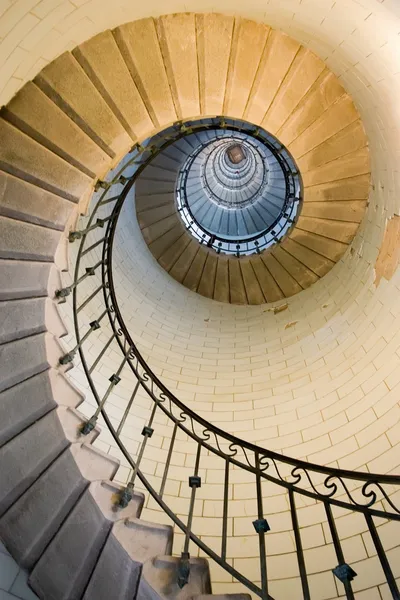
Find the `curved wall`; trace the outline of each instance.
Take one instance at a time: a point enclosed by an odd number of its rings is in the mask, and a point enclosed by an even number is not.
[[[399,394],[400,364],[399,270],[388,282],[383,278],[376,289],[374,267],[385,229],[385,221],[398,211],[399,182],[397,161],[400,82],[398,78],[399,46],[399,8],[392,1],[285,2],[278,0],[268,3],[248,2],[236,12],[281,28],[316,52],[341,79],[352,95],[362,115],[370,143],[373,179],[368,213],[350,252],[321,282],[290,300],[288,309],[276,315],[265,306],[245,307],[225,306],[196,296],[169,279],[135,238],[142,261],[128,262],[136,275],[134,288],[125,281],[120,282],[132,311],[132,331],[150,357],[151,364],[180,398],[231,432],[292,455],[330,465],[381,472],[397,472],[400,460]],[[142,8],[99,2],[43,2],[12,2],[0,19],[2,102],[6,102],[19,87],[59,53],[106,28],[151,14],[197,8],[196,2],[148,5]],[[358,595],[360,599],[390,598],[387,586],[375,587],[383,581],[378,574],[377,559],[361,525],[343,520],[342,529],[349,536],[345,553],[360,577],[355,580],[355,589],[367,580],[369,590]],[[302,519],[310,559],[319,557],[313,579],[317,599],[338,597],[330,570],[335,561],[316,507],[304,507]],[[271,500],[271,511],[282,516],[274,523],[275,537],[269,538],[276,561],[275,591],[285,598],[293,598],[293,541],[285,535],[286,508]],[[236,505],[230,521],[232,534],[231,558],[252,574],[246,558],[254,556],[250,541],[246,547],[247,523],[243,517],[247,502],[254,501],[245,481],[238,481],[231,488]],[[181,463],[172,477],[168,494],[179,510],[178,494],[187,494],[185,465],[189,469],[193,458],[182,442]],[[203,518],[196,523],[211,540],[219,505],[218,489],[201,497]],[[222,474],[204,462],[209,486],[217,486]],[[120,248],[121,263],[132,259],[126,244],[135,225],[133,221]],[[227,574],[214,573],[215,591],[229,589]],[[235,12],[232,3],[220,2],[217,11]],[[384,541],[386,549],[399,543],[389,534]],[[147,516],[156,519],[156,507],[149,501]],[[157,460],[145,468],[157,473]],[[105,449],[109,444],[106,432],[101,443]],[[202,3],[201,10],[209,10],[214,7]],[[145,418],[147,409],[144,403],[141,418]],[[76,369],[74,376],[84,384]]]

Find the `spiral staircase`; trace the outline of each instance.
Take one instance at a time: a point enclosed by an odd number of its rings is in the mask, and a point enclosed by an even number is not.
[[[135,201],[138,226],[154,259],[180,284],[213,300],[233,304],[279,303],[267,309],[277,312],[286,308],[286,299],[311,286],[332,269],[348,249],[363,218],[368,199],[370,180],[368,145],[360,117],[349,95],[320,59],[292,39],[259,23],[217,14],[182,14],[132,22],[98,35],[50,63],[2,109],[0,121],[1,214],[0,219],[1,297],[0,360],[0,538],[19,565],[29,572],[29,585],[44,600],[80,599],[212,599],[209,558],[239,583],[231,600],[248,598],[248,593],[267,599],[281,599],[266,548],[273,512],[273,487],[287,492],[291,535],[295,541],[297,573],[291,598],[358,598],[357,592],[385,584],[392,598],[399,598],[394,552],[386,552],[385,545],[400,517],[396,502],[400,477],[326,467],[291,458],[253,444],[216,427],[180,401],[157,376],[125,324],[126,306],[120,311],[113,248],[129,201]],[[240,570],[228,555],[229,480],[243,472],[255,483],[257,506],[248,516],[259,548],[259,572]],[[328,591],[309,579],[310,564],[304,553],[298,508],[318,505],[324,512],[335,563],[321,570],[334,573],[340,587]],[[206,485],[200,474],[203,457],[224,462],[220,545],[205,542],[195,531],[196,497]],[[371,580],[357,588],[356,567],[346,558],[333,511],[337,509],[364,519],[378,558]],[[194,447],[184,509],[173,508],[163,497],[175,451],[175,440]],[[156,490],[145,463],[156,428],[164,428],[168,444],[160,488]],[[140,392],[149,402],[135,452],[123,442],[123,429]],[[96,447],[100,422],[119,448],[121,461]],[[192,230],[176,197],[183,174],[188,211],[209,237]],[[286,152],[292,177],[301,173],[296,193],[290,195],[277,157]],[[111,400],[122,379],[130,391],[117,425]],[[168,523],[140,519],[145,501],[149,497],[159,505]],[[71,374],[86,375],[93,404],[86,404]],[[233,196],[241,208],[242,220],[224,220]],[[226,153],[233,143],[242,147],[237,165]],[[114,484],[120,465],[129,465],[129,476]],[[287,220],[281,236],[271,232],[284,213]],[[262,234],[266,246],[255,250],[248,240]],[[280,141],[272,152],[260,130]],[[294,214],[285,215],[288,199],[299,201]],[[99,339],[103,349],[95,357],[87,350]],[[250,169],[267,164],[268,174],[258,176]],[[95,369],[109,367],[107,377]],[[233,589],[229,578],[224,596]],[[173,548],[173,537],[183,543]]]

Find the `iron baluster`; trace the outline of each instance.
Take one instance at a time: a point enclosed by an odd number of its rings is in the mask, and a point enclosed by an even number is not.
[[[85,435],[89,434],[95,427],[100,413],[103,409],[105,404],[113,389],[121,380],[120,376],[125,365],[127,361],[130,348],[129,348],[124,357],[117,371],[109,377],[110,384],[107,389],[107,390],[92,417],[85,423],[83,425],[81,429],[81,434]]]
[[[82,276],[75,280],[71,285],[56,291],[54,296],[57,298],[65,298],[70,295],[71,292],[83,281],[87,278],[95,275],[95,272],[98,267],[103,264],[103,260],[99,260],[93,267],[86,267],[85,272]]]
[[[103,356],[115,338],[115,334],[113,333],[97,357],[88,371],[89,375],[91,374],[96,367]]]
[[[91,231],[97,228],[103,228],[105,223],[111,219],[112,215],[104,218],[98,218],[94,224],[90,226],[83,230],[71,231],[69,234],[68,238],[71,243],[84,237]]]
[[[347,600],[354,600],[354,594],[352,589],[351,580],[357,575],[346,562],[344,556],[333,515],[331,506],[328,502],[324,502],[328,523],[336,554],[338,565],[335,573],[335,569],[332,570],[335,576],[343,583]]]
[[[147,443],[148,439],[152,437],[154,430],[152,426],[156,410],[159,404],[156,402],[153,407],[148,423],[142,430],[143,441],[142,441],[137,459],[134,465],[133,472],[131,477],[127,485],[121,492],[119,502],[119,506],[124,509],[129,503],[133,496],[133,494],[136,476],[137,476]]]
[[[400,595],[398,587],[391,568],[377,531],[372,517],[367,511],[365,514],[366,521],[376,550],[390,590],[394,600],[400,600]]]
[[[167,458],[165,465],[164,470],[163,476],[159,492],[160,499],[163,496],[169,469],[171,459],[177,431],[177,423],[175,423],[174,426],[173,431],[170,442]]]
[[[127,418],[138,390],[140,385],[140,381],[138,381],[134,389],[126,408],[124,412],[124,414],[121,420],[116,433],[119,435],[121,434],[122,430]]]
[[[229,484],[229,470],[230,466],[228,457],[225,461],[224,486],[223,513],[222,522],[222,529],[221,552],[221,557],[224,562],[226,561],[227,537],[228,513],[228,506]]]
[[[104,236],[83,251],[81,255],[82,257],[84,256],[93,250],[98,246],[106,241],[106,236]]]
[[[295,499],[293,490],[290,487],[288,491],[289,495],[289,500],[291,513],[292,525],[294,533],[296,546],[296,550],[301,581],[302,585],[303,595],[304,600],[310,600],[311,597],[309,589],[306,569],[305,564],[303,551],[301,538],[297,514],[296,507]]]
[[[76,309],[77,313],[79,313],[84,307],[88,305],[93,298],[104,288],[104,285],[102,283],[100,286],[96,288],[94,292]]]
[[[255,454],[256,478],[257,510],[258,518],[252,523],[259,537],[259,545],[261,580],[261,591],[263,600],[269,599],[268,590],[268,582],[267,569],[266,554],[265,533],[270,530],[269,525],[263,514],[263,505],[259,455],[257,451]]]
[[[177,571],[177,581],[178,585],[181,589],[189,582],[190,572],[190,557],[189,548],[195,502],[197,488],[201,487],[201,479],[199,475],[198,476],[201,451],[201,444],[198,442],[195,464],[194,475],[189,477],[189,487],[191,488],[191,492],[187,524],[185,534],[185,539],[183,551],[182,551]]]
[[[73,361],[73,359],[78,349],[80,349],[84,343],[93,331],[100,329],[101,326],[100,323],[104,316],[109,312],[107,308],[100,316],[97,320],[92,321],[89,325],[89,329],[81,339],[77,345],[67,353],[60,358],[58,362],[62,365],[65,365]]]

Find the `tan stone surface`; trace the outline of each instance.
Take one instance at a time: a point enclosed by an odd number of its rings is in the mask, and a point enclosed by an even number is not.
[[[150,18],[129,23],[120,27],[114,31],[115,38],[139,92],[155,125],[162,128],[166,126],[177,118],[162,54],[159,44],[154,20]]]
[[[148,112],[133,80],[111,32],[106,31],[89,40],[74,50],[73,54],[115,114],[132,139],[141,138],[150,132],[153,126]]]
[[[305,195],[306,197],[308,187],[322,183],[344,179],[359,175],[368,174],[370,169],[369,156],[369,152],[367,147],[358,150],[349,155],[346,155],[303,174],[303,182],[305,189]]]
[[[197,291],[203,271],[205,263],[207,257],[207,253],[205,249],[197,244],[199,243],[196,241],[197,248],[197,252],[194,258],[186,275],[183,280],[183,284],[191,290],[193,291]]]
[[[112,157],[120,156],[130,148],[132,140],[117,119],[102,97],[73,56],[69,53],[65,53],[43,69],[35,81],[40,88],[57,104],[105,151]]]
[[[230,291],[231,303],[236,304],[247,304],[247,298],[243,279],[238,258],[229,258],[229,277]]]
[[[141,230],[153,224],[163,220],[171,216],[176,214],[176,210],[174,205],[171,203],[170,203],[157,207],[156,211],[154,208],[149,208],[138,213],[138,220]]]
[[[267,302],[275,302],[285,297],[274,279],[271,274],[266,267],[260,256],[256,256],[251,258],[251,263],[263,294],[263,295]]]
[[[216,275],[214,291],[214,299],[221,302],[230,302],[230,292],[229,279],[228,262],[228,258],[224,256],[219,256],[218,259]]]
[[[208,253],[206,259],[197,290],[200,294],[209,298],[213,298],[214,292],[216,274],[218,257],[214,254]]]
[[[156,240],[160,237],[166,232],[173,228],[179,221],[175,211],[174,211],[172,215],[165,217],[142,229],[142,234],[147,243],[150,244]]]
[[[357,201],[346,200],[348,201],[336,202],[309,202],[304,205],[302,209],[302,216],[330,219],[341,221],[347,221],[355,223],[360,223],[363,218],[365,213],[366,201],[363,200]]]
[[[297,282],[303,289],[305,289],[317,281],[319,277],[293,256],[285,251],[282,247],[278,247],[272,251],[273,255],[282,266]]]
[[[290,234],[290,238],[308,248],[318,253],[334,262],[338,261],[347,249],[348,247],[345,243],[322,236],[296,227]]]
[[[175,218],[175,225],[168,229],[164,233],[157,237],[154,241],[149,244],[149,248],[155,258],[158,260],[161,255],[181,236],[184,231],[184,229],[180,222],[177,222]],[[172,224],[172,218],[171,221]]]
[[[109,156],[88,136],[32,82],[28,82],[9,104],[6,110],[6,118],[13,123],[20,129],[91,177],[95,177],[97,173],[106,173],[109,163]]]
[[[318,77],[324,69],[324,63],[313,53],[302,48],[295,58],[282,84],[264,118],[262,124],[267,130],[274,134],[276,133],[296,107],[302,98],[309,90]]]
[[[4,120],[0,118],[0,163],[3,170],[37,185],[69,200],[77,202],[91,184],[92,179],[32,139]]]
[[[289,273],[276,259],[271,253],[265,253],[262,257],[262,259],[267,268],[275,280],[277,284],[282,291],[285,296],[290,296],[299,292],[303,289],[301,287],[297,282]]]
[[[244,114],[244,118],[257,124],[261,123],[284,79],[287,72],[300,48],[300,44],[280,31],[271,30],[252,88],[247,106]]]
[[[202,115],[217,115],[222,114],[225,92],[234,22],[232,17],[219,14],[198,14],[196,17],[198,61],[199,69],[200,103]]]
[[[349,125],[315,148],[301,157],[297,162],[298,166],[303,173],[336,159],[344,155],[348,155],[357,150],[366,146],[366,138],[364,129],[360,120],[357,120]]]
[[[335,240],[345,243],[350,243],[354,236],[358,228],[358,223],[355,223],[330,220],[326,219],[300,216],[296,228],[311,232]]]
[[[225,96],[224,105],[224,114],[235,117],[242,118],[245,110],[254,79],[258,69],[260,60],[264,51],[270,30],[268,26],[244,19],[236,19],[233,37]]]
[[[197,54],[195,13],[182,13],[160,17],[156,22],[160,45],[171,89],[178,118],[197,117],[200,113],[200,98]]]
[[[387,222],[384,238],[375,265],[375,285],[378,286],[383,276],[386,280],[390,280],[396,271],[400,261],[400,217],[396,215]]]
[[[326,69],[324,69],[309,91],[305,94],[296,108],[286,120],[282,127],[278,130],[277,134],[281,142],[287,145],[295,139],[323,114],[323,112],[341,96],[346,92],[335,75]]]
[[[199,248],[197,241],[191,238],[190,244],[185,248],[185,250],[173,266],[170,271],[170,275],[179,282],[183,281],[191,266],[194,260]]]
[[[368,198],[370,185],[370,173],[362,175],[313,186],[308,188],[304,198],[304,202],[322,202],[353,200],[363,200]]]
[[[289,151],[293,154],[296,160],[323,142],[328,139],[351,123],[357,120],[359,116],[353,102],[347,94],[343,96],[323,113],[313,124],[288,146]]]
[[[185,232],[160,256],[158,260],[160,264],[165,270],[170,271],[171,269],[179,258],[185,251],[191,240],[190,236]]]
[[[253,268],[251,259],[244,259],[240,261],[240,266],[245,289],[247,299],[248,303],[253,305],[262,304],[265,302],[264,296]]]
[[[322,277],[334,266],[334,262],[312,250],[298,243],[293,238],[287,237],[282,244],[282,248],[320,277]]]

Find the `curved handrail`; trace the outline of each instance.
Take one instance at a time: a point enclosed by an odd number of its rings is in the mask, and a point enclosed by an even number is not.
[[[82,433],[88,433],[94,426],[98,416],[102,414],[113,438],[132,468],[134,474],[121,495],[121,504],[129,502],[136,475],[154,499],[172,520],[185,534],[185,545],[181,560],[185,562],[190,539],[233,576],[262,598],[270,599],[266,571],[264,537],[269,528],[263,510],[262,479],[274,483],[288,493],[303,590],[307,587],[307,575],[302,557],[301,539],[297,518],[295,495],[302,495],[322,503],[325,509],[332,537],[336,539],[335,548],[340,549],[340,542],[336,536],[331,506],[336,506],[363,514],[380,558],[382,552],[376,538],[377,532],[371,517],[379,517],[400,521],[400,511],[384,486],[400,486],[400,476],[359,472],[327,467],[292,458],[258,446],[224,431],[197,414],[172,394],[147,364],[125,325],[118,303],[113,276],[113,248],[118,221],[125,200],[137,179],[155,157],[177,139],[193,133],[194,125],[178,125],[178,132],[168,132],[155,146],[151,141],[145,146],[135,146],[132,157],[117,173],[110,182],[98,182],[105,189],[94,207],[84,230],[70,233],[70,240],[81,239],[75,266],[74,284],[56,293],[61,300],[73,292],[74,323],[77,345],[59,361],[63,364],[72,361],[78,350],[92,392],[98,407],[92,418],[83,424]],[[158,492],[140,467],[147,440],[152,436],[153,419],[157,410],[168,416],[174,431],[181,430],[196,444],[198,459],[190,485],[192,489],[188,523],[184,523],[163,499],[165,480]],[[260,550],[261,587],[232,566],[226,558],[229,468],[233,465],[245,470],[254,476],[257,489],[257,514],[253,524],[259,538]],[[210,451],[224,461],[225,467],[223,528],[221,553],[217,553],[192,531],[192,520],[196,491],[200,484],[198,465],[202,449]],[[139,386],[144,389],[153,402],[151,415],[145,428],[140,452],[135,460],[125,446],[107,414],[107,401],[126,366],[138,380],[132,395],[133,400]],[[112,333],[111,341],[117,343],[123,357],[120,369],[110,377],[110,386],[105,394],[100,394],[91,375],[102,355],[89,366],[84,350],[86,338],[103,325],[106,314]],[[82,336],[79,318],[82,308],[95,298],[100,291],[103,295],[105,309]],[[102,283],[82,304],[78,304],[78,291],[83,280],[98,273]],[[95,254],[101,246],[101,260],[81,274],[83,257]],[[89,245],[89,238],[105,226],[104,236]],[[123,185],[122,192],[108,198],[108,193],[116,185]],[[137,166],[136,172],[127,178],[122,174],[133,165]],[[393,585],[391,570],[384,566],[386,578]],[[351,582],[344,580],[346,594],[350,599]],[[173,433],[170,448],[172,454],[174,439]],[[167,460],[165,474],[167,477],[169,465]],[[339,566],[342,554],[337,552]],[[359,486],[353,487],[350,482],[357,482]],[[211,126],[201,125],[204,130]]]

